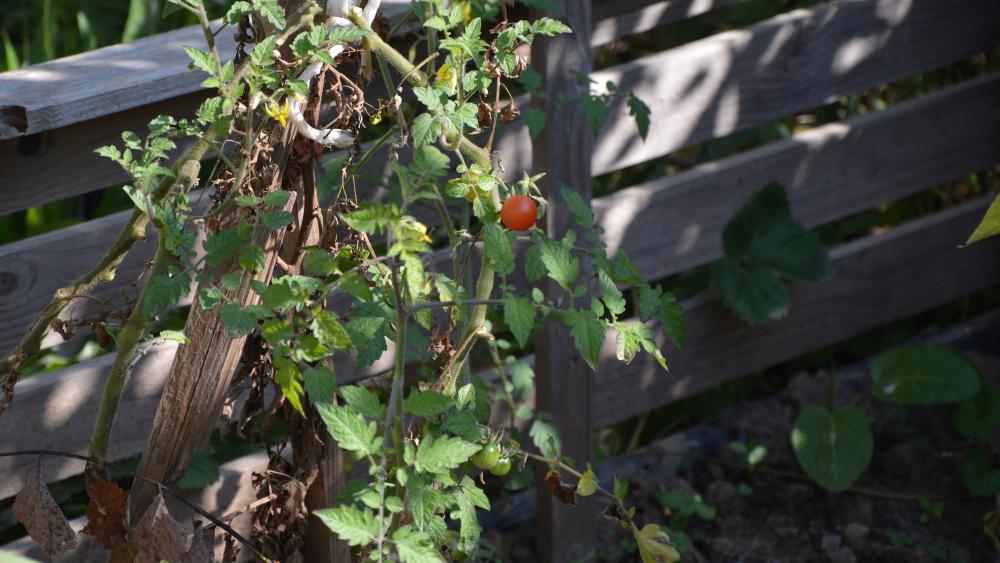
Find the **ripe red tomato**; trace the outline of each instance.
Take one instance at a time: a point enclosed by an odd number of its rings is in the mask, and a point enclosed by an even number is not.
[[[516,195],[507,199],[503,204],[500,213],[502,222],[511,230],[516,231],[524,231],[529,229],[535,224],[537,213],[537,206],[533,199],[528,196],[522,195]]]

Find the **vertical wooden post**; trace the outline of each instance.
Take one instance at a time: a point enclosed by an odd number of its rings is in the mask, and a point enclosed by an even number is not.
[[[536,41],[532,48],[532,63],[543,77],[545,99],[532,102],[547,108],[545,129],[533,145],[533,169],[548,173],[541,184],[550,205],[545,220],[546,232],[553,237],[561,237],[574,222],[559,193],[559,186],[565,185],[573,189],[589,202],[591,197],[591,160],[593,134],[586,122],[583,105],[574,101],[589,86],[581,84],[573,71],[589,76],[591,68],[591,0],[553,0],[558,9],[546,15],[560,18],[572,28],[573,33]],[[575,349],[568,331],[562,325],[550,324],[536,338],[536,400],[538,408],[551,413],[563,440],[563,452],[581,466],[591,460],[592,438],[590,396],[592,372]],[[578,507],[565,505],[551,495],[544,480],[544,468],[539,469],[537,526],[540,561],[561,563],[581,558],[593,552],[596,524],[600,511],[584,498]],[[548,283],[544,288],[546,294],[566,295],[555,283]],[[554,103],[561,95],[568,102],[557,108]],[[580,281],[588,279],[590,273],[584,269]]]

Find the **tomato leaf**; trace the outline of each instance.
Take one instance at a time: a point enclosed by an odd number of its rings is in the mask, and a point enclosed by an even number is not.
[[[568,326],[575,345],[591,368],[596,370],[599,361],[600,349],[603,343],[607,326],[605,322],[595,317],[591,313],[574,310],[569,310],[564,317],[564,322]]]
[[[535,311],[535,307],[530,300],[512,295],[504,297],[503,306],[504,321],[508,326],[518,342],[519,346],[524,348],[534,328]]]
[[[755,240],[767,232],[775,222],[784,221],[790,217],[790,205],[784,189],[778,183],[770,183],[761,190],[753,195],[743,207],[728,222],[723,233],[723,246],[726,256],[736,259],[743,258],[751,247]]]

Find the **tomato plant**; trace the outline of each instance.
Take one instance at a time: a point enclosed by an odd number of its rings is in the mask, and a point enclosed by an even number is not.
[[[472,456],[471,461],[476,467],[487,470],[493,468],[497,463],[500,458],[501,451],[498,444],[492,442],[482,447],[477,453]]]

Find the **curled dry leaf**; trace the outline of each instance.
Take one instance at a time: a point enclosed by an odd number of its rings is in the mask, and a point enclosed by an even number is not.
[[[76,534],[70,526],[42,479],[41,465],[37,464],[28,470],[24,489],[16,496],[12,509],[13,514],[28,532],[31,537],[51,559],[57,560],[76,546]]]
[[[100,478],[90,466],[85,473],[85,488],[90,499],[87,509],[87,515],[88,523],[81,532],[94,538],[95,542],[113,550],[125,544],[126,532],[125,522],[127,493],[114,483]]]
[[[501,123],[509,123],[515,120],[520,114],[520,109],[515,104],[511,103],[512,104],[508,104],[501,108],[500,113],[500,119]]]
[[[555,470],[551,470],[546,474],[546,479],[550,492],[558,499],[567,504],[576,506],[576,497],[574,487],[564,485],[560,478],[560,474]]]
[[[186,550],[186,538],[181,526],[171,517],[161,494],[157,494],[152,503],[129,534],[129,545],[136,550],[134,563],[157,563],[162,560],[171,561],[177,561]]]
[[[199,521],[195,521],[190,547],[179,559],[177,563],[211,563],[213,559],[214,527],[209,527],[202,529],[202,523]]]

